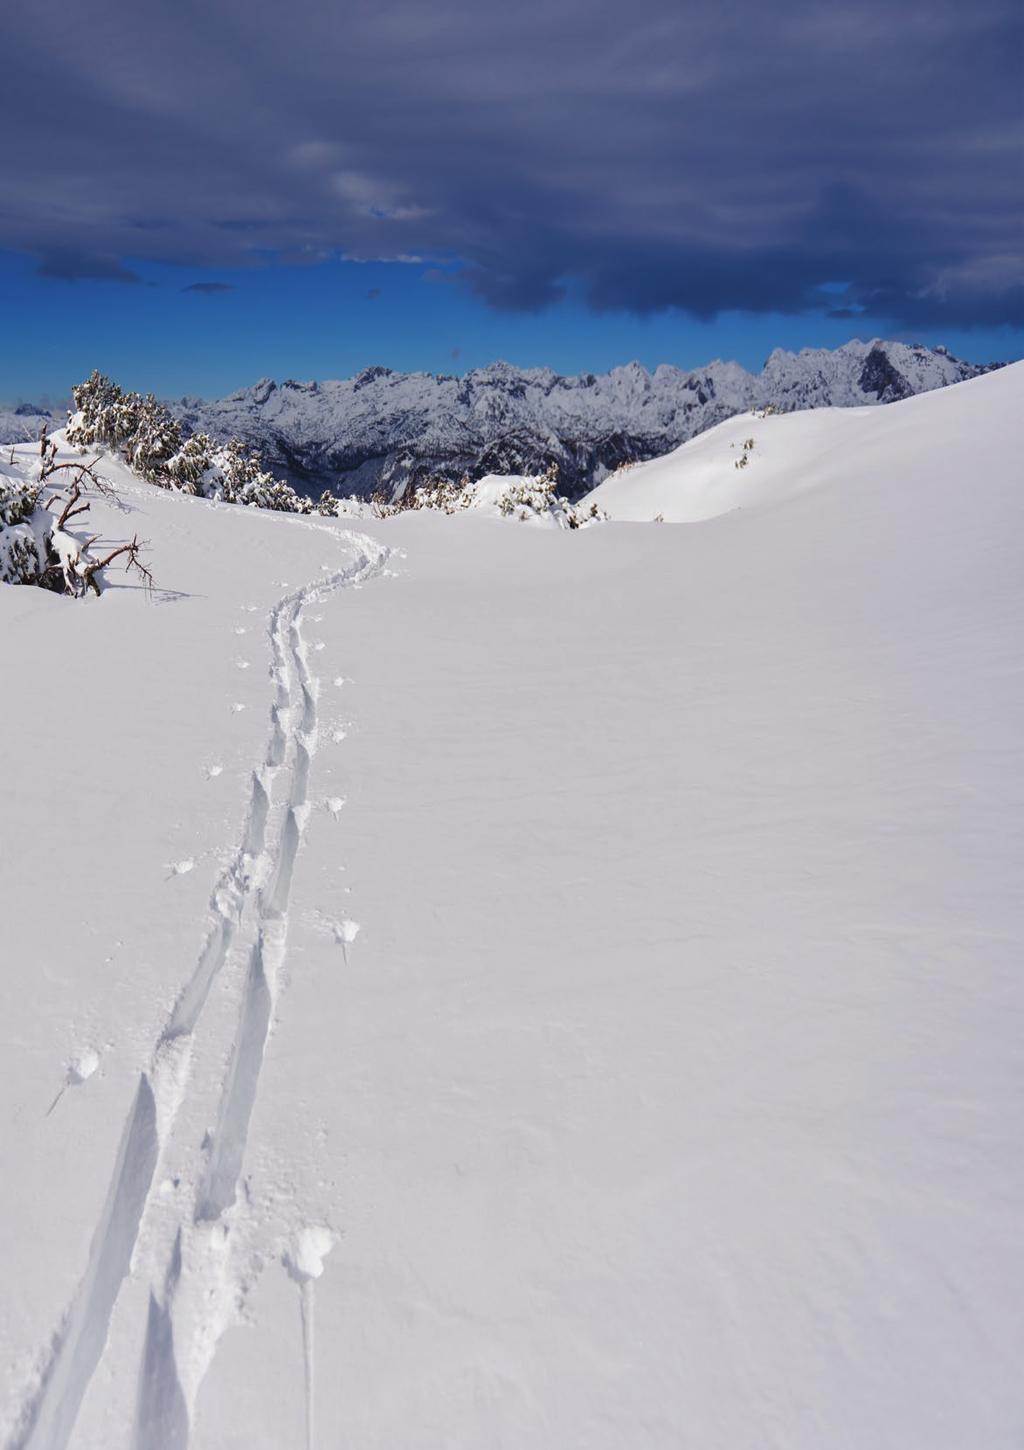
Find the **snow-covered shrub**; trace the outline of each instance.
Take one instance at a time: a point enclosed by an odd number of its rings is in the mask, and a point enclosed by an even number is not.
[[[451,515],[465,511],[492,512],[524,522],[544,522],[565,529],[574,529],[607,518],[593,503],[589,507],[575,506],[557,491],[558,465],[553,463],[543,474],[532,476],[512,476],[490,475],[472,482],[466,474],[458,483],[446,478],[429,481],[398,501],[390,501],[378,492],[371,500],[376,516],[387,517],[404,511],[427,509]]]
[[[38,504],[41,491],[41,484],[5,475],[0,475],[0,527],[10,528],[25,522],[30,519]]]
[[[118,451],[138,473],[149,481],[167,486],[167,463],[180,449],[182,441],[180,427],[167,410],[152,394],[126,393],[105,376],[94,370],[89,379],[73,388],[72,393],[76,411],[68,417],[67,442],[85,447],[98,443]]]
[[[41,485],[14,477],[0,474],[0,583],[17,584],[44,584],[47,569],[53,557],[49,544],[52,518],[40,505]]]
[[[235,438],[222,448],[213,447],[208,468],[202,479],[201,492],[207,497],[274,510],[307,514],[313,512],[314,506],[310,500],[298,494],[284,481],[277,479],[263,468],[258,455],[246,451],[241,441]]]
[[[532,514],[562,513],[572,509],[567,500],[560,499],[557,493],[558,468],[556,464],[551,464],[544,474],[514,480],[498,500],[498,506],[501,513],[506,516],[517,515],[523,522]]]
[[[575,529],[593,522],[603,521],[606,517],[593,502],[589,507],[576,506],[558,492],[558,464],[552,463],[543,474],[509,479],[506,486],[498,491],[494,501],[501,514],[525,522],[533,520],[550,520],[563,529]]]
[[[125,391],[96,370],[89,379],[72,389],[75,412],[68,417],[67,442],[82,447],[98,444],[116,450],[141,476],[155,485],[232,503],[246,504],[279,511],[307,514],[314,510],[312,502],[262,468],[260,459],[235,438],[222,447],[202,432],[184,437],[179,423],[154,396]],[[326,512],[325,500],[333,497],[325,493],[316,507],[322,513]]]
[[[412,495],[408,507],[415,509],[431,509],[451,515],[464,509],[471,504],[473,486],[467,474],[463,476],[459,482],[446,478],[431,480],[417,488]]]
[[[755,446],[755,439],[751,437],[744,440],[742,444],[742,451],[740,457],[735,460],[734,465],[735,469],[742,469],[746,467],[750,460],[750,455]]]
[[[204,475],[209,468],[214,446],[206,434],[196,433],[185,439],[177,451],[167,460],[166,471],[171,486],[189,494],[201,494]]]
[[[72,521],[90,512],[90,500],[85,495],[86,486],[109,497],[114,492],[89,463],[57,463],[55,449],[44,442],[39,463],[33,466],[30,476],[0,473],[0,583],[35,586],[80,598],[90,590],[99,596],[105,569],[119,558],[150,587],[153,579],[141,557],[144,547],[136,536],[129,542],[115,544],[104,556],[91,552],[98,536],[83,538],[70,530]],[[44,500],[43,492],[56,485],[57,491]]]

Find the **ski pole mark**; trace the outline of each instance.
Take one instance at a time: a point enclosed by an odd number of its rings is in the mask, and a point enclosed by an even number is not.
[[[310,1225],[301,1230],[284,1261],[289,1275],[299,1287],[304,1369],[306,1450],[314,1450],[315,1439],[314,1418],[315,1363],[314,1324],[314,1281],[323,1274],[323,1261],[333,1246],[334,1234],[324,1226]]]

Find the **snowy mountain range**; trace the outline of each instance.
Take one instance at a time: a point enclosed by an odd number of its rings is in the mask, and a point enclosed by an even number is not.
[[[382,487],[393,493],[432,476],[535,473],[557,461],[561,488],[571,497],[579,496],[622,463],[657,457],[736,413],[769,405],[782,411],[893,401],[970,378],[989,369],[960,361],[943,350],[883,341],[852,342],[836,350],[773,351],[760,374],[752,374],[735,363],[717,361],[692,372],[662,364],[652,374],[635,362],[602,375],[561,376],[549,369],[518,369],[500,362],[459,377],[399,373],[375,366],[346,381],[276,383],[267,379],[213,403],[186,398],[172,408],[186,425],[221,439],[236,434],[259,451],[266,465],[306,492],[318,493],[323,487],[366,495]]]
[[[224,441],[235,435],[260,454],[265,466],[314,497],[324,488],[367,496],[381,488],[394,495],[429,478],[536,473],[557,462],[562,492],[576,499],[622,464],[658,457],[734,414],[768,406],[780,411],[892,402],[988,372],[1001,364],[976,365],[959,360],[944,349],[879,340],[853,341],[837,349],[774,350],[759,374],[731,362],[715,361],[693,372],[662,364],[652,374],[635,362],[602,375],[562,376],[548,369],[517,369],[501,361],[459,377],[423,373],[405,374],[374,366],[344,381],[276,382],[268,378],[214,402],[189,396],[169,405],[185,426]],[[0,412],[0,442],[33,438],[48,415],[25,405],[14,414]]]
[[[7,444],[28,442],[38,438],[41,430],[45,426],[48,432],[63,426],[66,417],[60,409],[52,409],[29,403],[24,403],[12,409],[0,408],[0,444]]]

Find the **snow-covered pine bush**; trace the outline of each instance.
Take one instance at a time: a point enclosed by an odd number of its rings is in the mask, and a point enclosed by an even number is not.
[[[114,449],[121,454],[137,473],[149,481],[166,486],[167,463],[180,449],[182,441],[180,427],[167,410],[152,394],[126,393],[105,376],[94,370],[89,379],[73,388],[72,393],[76,411],[68,417],[67,442],[83,447],[98,444]]]
[[[264,470],[257,454],[246,451],[240,440],[233,438],[222,448],[213,447],[208,468],[202,479],[201,492],[207,497],[274,510],[307,514],[313,512],[314,506],[310,500],[298,494],[286,483]]]
[[[398,501],[390,502],[380,493],[374,495],[371,502],[377,517],[387,517],[403,511],[427,509],[451,515],[467,510],[495,510],[502,515],[524,522],[546,520],[564,529],[574,529],[607,518],[594,503],[585,508],[575,506],[557,492],[558,464],[551,464],[545,473],[536,476],[503,478],[499,476],[473,481],[465,474],[459,482],[444,477],[428,481]]]
[[[45,583],[47,570],[54,558],[49,542],[53,519],[40,505],[41,484],[0,474],[0,583],[15,584],[42,584],[46,587],[56,587]]]
[[[197,433],[185,438],[176,452],[167,460],[166,473],[170,481],[169,486],[189,494],[201,494],[204,475],[210,467],[214,445],[205,433]]]
[[[221,447],[203,432],[184,437],[179,423],[154,396],[125,391],[97,371],[72,390],[75,411],[69,415],[67,442],[82,447],[98,444],[116,450],[146,480],[158,486],[215,499],[293,513],[327,512],[324,500],[333,497],[326,492],[317,506],[263,468],[258,456],[246,450],[238,438]]]
[[[516,514],[524,521],[532,514],[543,514],[559,511],[559,503],[568,501],[559,500],[557,493],[558,464],[552,463],[543,474],[524,478],[513,483],[498,500],[498,507],[504,516]]]
[[[473,499],[472,484],[467,474],[463,475],[459,482],[446,478],[431,480],[417,488],[410,499],[408,506],[414,509],[432,509],[451,515],[468,507]]]
[[[113,496],[113,491],[89,463],[57,463],[55,447],[48,447],[44,439],[40,461],[28,477],[0,473],[0,583],[35,586],[81,598],[90,590],[100,596],[104,570],[119,558],[150,587],[154,580],[141,557],[144,547],[136,536],[129,542],[115,544],[103,557],[91,552],[98,535],[83,539],[69,529],[72,520],[90,512],[90,501],[83,492],[87,484],[102,495]],[[43,492],[68,475],[71,484],[43,500]]]
[[[750,455],[755,446],[755,439],[751,437],[744,440],[742,444],[742,451],[740,457],[735,460],[734,465],[735,469],[744,469],[749,463],[750,459]]]
[[[557,491],[558,475],[558,463],[552,463],[542,475],[513,480],[497,499],[498,510],[505,516],[514,516],[525,522],[533,518],[552,517],[561,528],[575,529],[592,522],[602,521],[606,517],[593,502],[588,509],[575,506]]]

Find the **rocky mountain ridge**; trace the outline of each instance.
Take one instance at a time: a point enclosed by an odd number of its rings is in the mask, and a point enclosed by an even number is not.
[[[323,488],[366,496],[381,489],[393,497],[429,478],[536,473],[557,462],[562,492],[577,498],[622,464],[657,457],[734,414],[769,406],[777,410],[882,404],[958,382],[1000,366],[962,362],[944,349],[877,340],[851,342],[836,349],[773,350],[760,373],[750,373],[734,362],[716,361],[690,372],[663,364],[650,373],[636,362],[600,375],[562,376],[546,368],[519,369],[501,361],[460,376],[400,373],[374,366],[345,381],[276,382],[268,378],[214,402],[188,397],[168,405],[188,430],[204,430],[220,441],[236,435],[260,454],[265,466],[308,494],[318,495]],[[0,440],[37,434],[41,416],[24,407],[15,415],[0,415]]]

